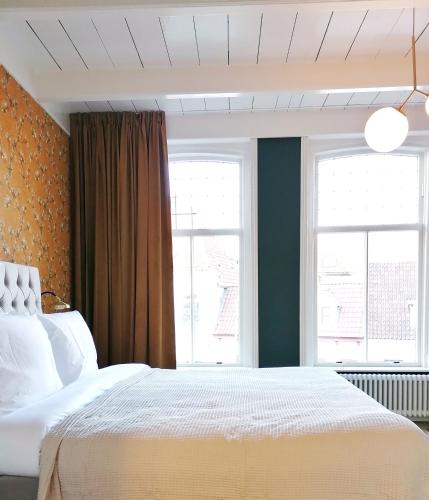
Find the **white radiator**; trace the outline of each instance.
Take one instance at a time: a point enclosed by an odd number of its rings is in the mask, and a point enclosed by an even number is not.
[[[406,417],[417,420],[429,418],[429,374],[393,374],[371,373],[360,374],[358,373],[342,373],[340,374],[356,386],[390,410]]]

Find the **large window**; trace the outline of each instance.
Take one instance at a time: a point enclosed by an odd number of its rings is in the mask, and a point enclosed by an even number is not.
[[[243,273],[245,266],[245,248],[243,206],[243,159],[239,157],[184,157],[171,158],[169,163],[173,238],[174,288],[177,361],[179,365],[199,364],[232,365],[247,364],[243,358],[243,313],[245,306],[245,298],[242,293]]]
[[[425,236],[423,182],[423,156],[418,153],[379,154],[364,152],[314,156],[313,203],[310,218],[313,222],[308,233],[314,273],[308,273],[311,279],[307,283],[306,300],[314,303],[305,310],[313,314],[312,329],[304,334],[313,337],[313,343],[307,341],[315,364],[422,365],[423,330],[424,254]]]

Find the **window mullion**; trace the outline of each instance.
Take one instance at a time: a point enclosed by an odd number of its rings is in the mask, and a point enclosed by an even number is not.
[[[365,363],[368,363],[368,311],[369,299],[368,286],[369,268],[368,247],[369,233],[367,230],[365,233],[365,299],[364,320],[365,318],[364,325],[365,353]]]
[[[193,282],[194,278],[193,277],[193,235],[191,234],[189,235],[190,255],[190,309],[191,323],[190,321],[191,327],[191,362],[193,363],[195,362],[194,357],[194,303]]]

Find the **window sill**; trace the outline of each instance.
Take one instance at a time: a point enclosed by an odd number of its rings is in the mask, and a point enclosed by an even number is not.
[[[214,370],[218,370],[223,368],[234,369],[248,369],[248,367],[240,365],[226,364],[200,364],[202,365],[194,364],[191,364],[187,365],[177,365],[177,370],[192,370],[197,369]]]
[[[429,367],[423,367],[413,366],[415,367],[405,366],[401,367],[397,366],[379,366],[381,367],[373,366],[374,367],[366,366],[346,366],[342,367],[330,366],[334,370],[339,373],[347,373],[351,372],[358,373],[429,373]]]

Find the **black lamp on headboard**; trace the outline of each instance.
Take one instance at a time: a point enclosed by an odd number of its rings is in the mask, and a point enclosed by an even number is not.
[[[45,295],[50,295],[56,298],[56,305],[55,303],[54,308],[57,312],[58,311],[69,309],[71,308],[70,304],[69,304],[64,301],[59,297],[52,291],[45,291],[41,293],[42,298]]]

